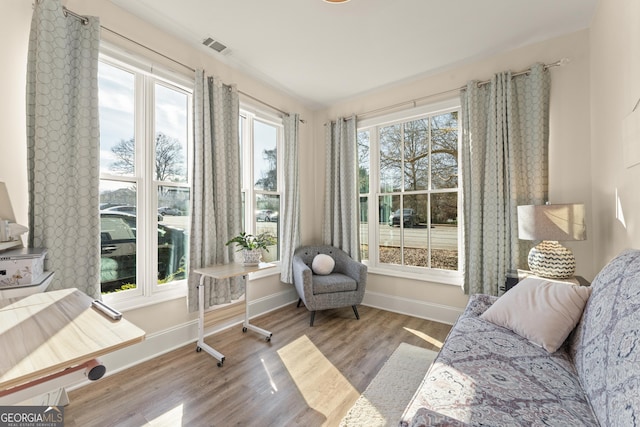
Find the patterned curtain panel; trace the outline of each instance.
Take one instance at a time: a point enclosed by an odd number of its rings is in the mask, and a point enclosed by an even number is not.
[[[550,77],[543,64],[535,64],[527,74],[514,76],[509,72],[496,74],[488,84],[479,85],[474,80],[461,92],[463,130],[462,135],[462,148],[465,263],[464,291],[468,294],[480,293],[498,295],[500,286],[504,283],[507,270],[526,266],[527,250],[530,244],[519,240],[517,232],[517,206],[523,204],[542,204],[547,200],[548,188],[548,150]]]
[[[293,283],[292,270],[292,264],[293,254],[295,250],[300,244],[300,204],[299,181],[298,147],[299,141],[299,114],[291,114],[284,117],[283,121],[284,127],[284,167],[287,172],[285,178],[284,211],[282,217],[282,237],[281,276],[280,280],[285,283]]]
[[[233,262],[235,249],[233,245],[226,246],[225,243],[241,232],[242,222],[241,174],[239,139],[239,100],[237,88],[223,84],[218,78],[205,76],[203,70],[196,70],[194,97],[194,175],[192,187],[192,216],[190,242],[190,265],[188,283],[188,307],[191,312],[198,310],[198,288],[200,277],[192,270],[202,267]],[[204,281],[205,308],[215,305],[224,304],[237,299],[244,294],[245,284],[243,278],[237,278],[215,281],[209,277]]]
[[[65,17],[60,0],[40,0],[35,2],[30,34],[27,71],[27,151],[29,198],[29,228],[28,247],[47,247],[46,270],[56,271],[49,290],[76,287],[94,298],[100,298],[99,179],[99,118],[97,77],[100,27],[98,18],[88,17],[86,23],[72,16]]]
[[[325,194],[325,211],[323,225],[323,243],[337,247],[348,253],[353,259],[360,260],[359,239],[358,197],[357,176],[356,117],[354,116],[348,119],[340,118],[334,123],[327,124],[325,133],[326,155]]]

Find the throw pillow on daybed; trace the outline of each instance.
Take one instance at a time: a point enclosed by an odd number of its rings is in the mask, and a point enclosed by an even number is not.
[[[539,278],[530,277],[524,279],[502,296],[479,317],[483,319],[508,329],[553,353],[560,347],[577,324],[580,319],[586,303],[591,293],[591,288]]]
[[[312,264],[312,268],[313,272],[317,275],[326,275],[331,274],[333,270],[335,265],[335,261],[331,256],[324,254],[319,254],[314,257]]]

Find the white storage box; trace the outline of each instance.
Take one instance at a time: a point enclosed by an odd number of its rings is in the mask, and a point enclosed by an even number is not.
[[[42,248],[21,248],[5,251],[7,252],[0,252],[0,288],[5,288],[25,286],[40,282],[44,272],[44,261],[47,250]]]
[[[11,298],[20,298],[37,293],[44,292],[48,287],[52,281],[55,273],[50,271],[45,271],[37,281],[29,285],[6,287],[0,286],[0,300]]]

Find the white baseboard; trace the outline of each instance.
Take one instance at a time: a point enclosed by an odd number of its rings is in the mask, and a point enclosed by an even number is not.
[[[198,319],[162,331],[147,335],[143,342],[122,349],[99,358],[107,369],[106,376],[111,375],[189,344],[193,344],[193,351],[196,351],[196,344],[198,329]],[[380,293],[366,292],[362,305],[448,324],[453,324],[462,312],[459,308],[408,299]],[[270,312],[293,303],[299,299],[295,289],[285,291],[262,298],[250,301],[249,306],[250,318]],[[206,336],[237,326],[241,325],[244,319],[244,313],[207,329]],[[66,388],[73,389],[86,385],[89,381],[85,381]]]
[[[365,292],[363,303],[365,305],[384,310],[448,324],[452,326],[463,311],[463,308],[454,307],[422,301],[414,300],[381,293],[371,292]]]
[[[195,353],[198,330],[198,319],[162,331],[147,335],[144,341],[100,357],[100,361],[107,367],[106,377],[179,348],[191,343]],[[250,318],[270,312],[297,301],[298,297],[295,288],[266,297],[250,301],[249,306]],[[241,325],[244,320],[244,311],[243,313],[207,329],[204,336],[208,336],[235,326]],[[86,385],[90,381],[85,381],[66,388],[70,390]]]
[[[251,299],[249,306],[249,314],[250,318],[265,314],[297,301],[299,297],[293,285],[290,289],[258,299]]]

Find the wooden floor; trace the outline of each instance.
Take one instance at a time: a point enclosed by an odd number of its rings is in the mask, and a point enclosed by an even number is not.
[[[313,327],[309,327],[309,311],[293,304],[252,320],[253,324],[271,331],[274,335],[270,342],[252,332],[242,333],[241,325],[211,336],[204,340],[226,356],[223,367],[217,367],[216,360],[204,352],[196,352],[194,343],[119,373],[107,377],[69,393],[70,403],[65,409],[65,426],[264,426],[336,426],[399,344],[403,342],[438,351],[451,326],[363,306],[359,306],[360,320],[356,320],[351,307],[318,312]]]

